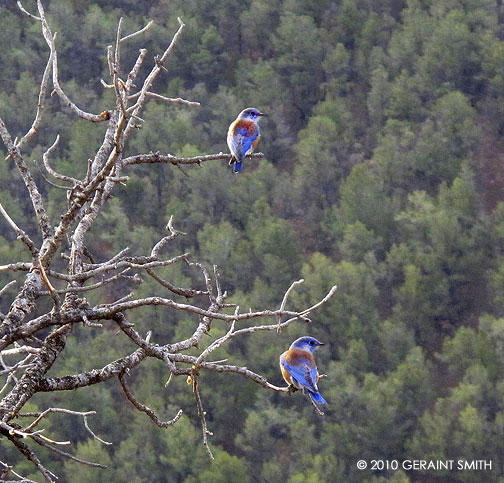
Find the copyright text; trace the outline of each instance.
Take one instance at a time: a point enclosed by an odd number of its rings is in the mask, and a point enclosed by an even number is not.
[[[365,460],[358,460],[357,467],[360,471],[368,468],[372,471],[395,470],[401,469],[405,471],[441,471],[445,470],[452,471],[489,471],[493,469],[493,465],[492,460],[468,460],[464,459],[454,460],[433,460],[411,459],[407,459],[402,461],[394,460],[370,460],[369,462]]]

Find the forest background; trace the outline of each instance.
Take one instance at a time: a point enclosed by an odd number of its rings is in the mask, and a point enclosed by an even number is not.
[[[299,321],[280,334],[256,333],[229,343],[217,355],[265,375],[272,383],[281,384],[277,358],[297,336],[311,334],[327,344],[318,351],[318,368],[329,376],[319,382],[322,395],[330,402],[323,419],[300,394],[273,393],[239,376],[205,375],[201,387],[216,461],[211,462],[202,444],[190,388],[181,377],[165,388],[166,370],[158,364],[143,364],[131,381],[143,402],[161,414],[173,415],[181,407],[187,414],[166,431],[153,426],[121,396],[117,381],[73,392],[71,410],[97,409],[92,430],[115,444],[105,447],[90,438],[80,421],[56,417],[50,435],[57,439],[72,437],[78,455],[110,465],[108,470],[83,467],[45,455],[69,482],[220,482],[481,481],[481,472],[418,472],[357,470],[357,460],[452,459],[492,459],[493,469],[484,473],[485,481],[504,481],[504,173],[504,6],[501,0],[340,0],[183,0],[121,1],[45,1],[49,21],[58,35],[60,79],[71,99],[97,113],[107,109],[114,96],[99,81],[107,76],[106,46],[114,41],[118,19],[123,16],[125,30],[134,31],[153,18],[156,23],[137,43],[148,48],[151,63],[177,28],[177,15],[188,25],[156,86],[161,94],[200,101],[200,108],[149,103],[142,128],[128,146],[134,152],[158,151],[187,157],[224,151],[227,126],[244,107],[255,106],[267,113],[259,147],[266,159],[245,161],[244,173],[234,176],[223,160],[181,170],[163,164],[132,168],[128,184],[119,187],[93,229],[102,232],[99,244],[90,235],[88,249],[99,259],[107,259],[127,245],[133,254],[149,251],[173,214],[176,228],[188,234],[173,241],[175,249],[220,268],[223,286],[241,307],[278,307],[288,286],[301,276],[306,281],[290,295],[293,306],[305,306],[323,297],[335,282],[339,291],[315,315],[311,326]],[[12,133],[19,136],[30,126],[48,51],[38,26],[22,15],[12,1],[0,0],[0,113]],[[58,171],[81,178],[106,129],[63,114],[56,98],[48,102],[49,117],[37,136],[39,158],[59,132],[61,139],[53,164]],[[59,375],[96,367],[125,353],[113,329],[79,329],[51,374]],[[13,161],[0,161],[0,200],[12,217],[37,238],[32,209]],[[151,307],[142,311],[144,326],[166,340],[191,334],[194,319]],[[4,219],[0,219],[0,262],[23,260],[25,253]],[[54,216],[67,193],[46,183],[38,171],[33,172]],[[23,473],[39,479],[28,462],[0,441],[0,453]],[[132,288],[125,282],[92,296],[95,303],[119,298]],[[164,271],[175,284],[198,285],[181,267]],[[60,394],[40,394],[29,404],[32,409],[58,404]],[[153,281],[145,280],[135,293],[145,297],[161,290]],[[135,47],[123,51],[125,65],[132,65],[137,54]],[[6,311],[15,288],[1,295],[0,310]],[[214,324],[209,340],[222,336],[227,327]],[[12,278],[1,274],[0,287]]]

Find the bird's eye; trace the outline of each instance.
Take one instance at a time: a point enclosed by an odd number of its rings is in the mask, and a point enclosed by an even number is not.
[[[310,343],[310,345],[314,345],[314,341],[312,340],[308,343]]]

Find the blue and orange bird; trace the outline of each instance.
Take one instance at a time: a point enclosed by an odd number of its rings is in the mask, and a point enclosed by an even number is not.
[[[306,335],[295,340],[291,345],[289,349],[280,356],[280,368],[284,379],[289,385],[301,390],[309,397],[314,404],[319,404],[326,405],[327,403],[320,393],[317,386],[319,376],[313,353],[317,347],[325,344],[312,337]]]
[[[258,122],[261,116],[266,115],[256,108],[245,108],[238,116],[235,121],[233,121],[229,127],[227,137],[227,143],[232,155],[228,165],[233,165],[233,173],[241,172],[243,168],[242,162],[246,155],[252,153],[259,142],[260,136],[260,131]]]

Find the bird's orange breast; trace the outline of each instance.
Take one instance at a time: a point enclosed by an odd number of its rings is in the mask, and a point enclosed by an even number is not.
[[[292,379],[290,374],[282,365],[281,367],[281,371],[283,378],[287,384],[292,385]]]
[[[299,349],[290,349],[282,355],[285,361],[289,365],[296,365],[307,364],[311,368],[315,367],[315,362],[312,354],[308,351],[303,350]]]
[[[240,134],[244,136],[251,137],[256,133],[257,129],[256,124],[250,121],[242,120],[237,120],[232,125],[231,130],[233,134]]]

